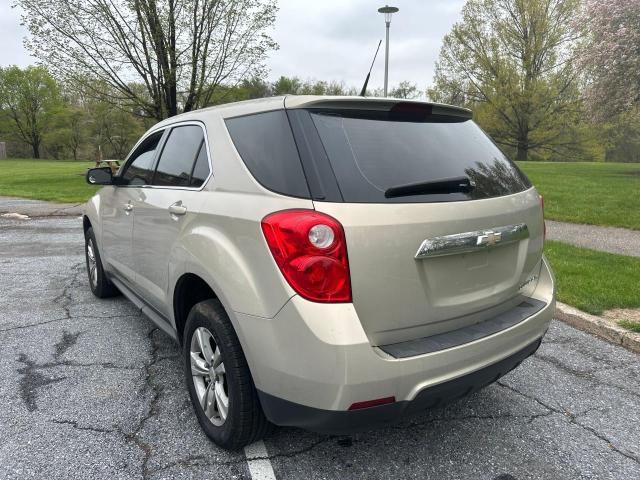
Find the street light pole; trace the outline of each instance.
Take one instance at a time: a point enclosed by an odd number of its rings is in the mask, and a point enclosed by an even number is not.
[[[384,84],[384,97],[388,97],[388,73],[389,51],[389,38],[390,22],[386,22],[386,30],[385,53],[385,61]]]
[[[378,12],[384,14],[386,27],[385,59],[384,89],[384,96],[387,97],[388,93],[388,75],[389,53],[389,32],[390,28],[391,18],[393,14],[399,11],[398,7],[394,7],[386,5],[386,6],[379,8]]]

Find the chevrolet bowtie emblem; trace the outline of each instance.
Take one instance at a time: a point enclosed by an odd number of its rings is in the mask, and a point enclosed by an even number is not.
[[[486,231],[477,236],[477,245],[479,246],[483,245],[490,246],[497,244],[501,241],[501,232]]]
[[[415,259],[419,259],[437,257],[470,253],[480,251],[484,251],[492,246],[510,244],[529,238],[529,233],[527,225],[525,223],[520,224],[492,227],[491,230],[479,230],[452,234],[448,235],[429,238],[423,241],[414,256]]]

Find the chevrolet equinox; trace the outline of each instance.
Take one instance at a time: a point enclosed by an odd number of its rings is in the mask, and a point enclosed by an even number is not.
[[[105,186],[86,203],[83,218],[90,290],[101,299],[121,292],[181,345],[188,391],[200,426],[213,441],[224,448],[237,449],[262,437],[272,425],[294,426],[325,433],[345,433],[396,420],[399,416],[466,395],[498,379],[536,351],[553,315],[555,303],[554,278],[543,255],[544,227],[542,198],[520,170],[473,121],[470,110],[425,102],[352,97],[289,96],[235,103],[186,113],[157,123],[138,142],[116,174],[107,167],[88,170],[87,182]]]

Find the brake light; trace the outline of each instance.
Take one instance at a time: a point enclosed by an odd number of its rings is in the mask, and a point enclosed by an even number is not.
[[[277,212],[266,216],[260,223],[268,246],[282,274],[294,290],[303,297],[314,302],[333,303],[343,303],[352,301],[350,277],[345,235],[342,226],[336,219],[313,210],[296,209]]]

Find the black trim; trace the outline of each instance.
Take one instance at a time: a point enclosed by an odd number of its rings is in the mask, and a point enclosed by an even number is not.
[[[163,315],[147,302],[134,289],[127,281],[112,273],[108,274],[109,279],[127,299],[156,325],[166,333],[181,346],[177,331],[175,329],[168,318]]]
[[[286,110],[307,182],[313,200],[330,202],[343,203],[344,199],[341,192],[334,172],[314,123],[308,110]]]
[[[379,348],[395,358],[404,358],[431,353],[472,342],[492,335],[514,326],[541,311],[547,304],[542,301],[528,297],[521,302],[505,312],[480,322],[447,332],[439,334],[398,343],[381,346]]]
[[[166,141],[167,133],[169,129],[165,127],[149,132],[148,131],[136,145],[135,148],[124,161],[116,176],[122,182],[119,186],[136,188],[151,185],[161,150],[163,149]],[[143,185],[130,185],[130,183],[123,178],[123,176],[131,165],[139,155],[134,158],[134,156],[142,145],[150,138],[158,133],[162,134],[154,151],[154,155],[149,172],[152,176],[148,179],[148,183]]]
[[[498,362],[461,377],[420,391],[413,401],[401,401],[386,405],[358,410],[346,411],[323,410],[291,402],[258,390],[259,397],[266,417],[276,425],[298,427],[325,434],[347,434],[398,421],[402,415],[413,413],[440,405],[472,393],[494,382],[515,368],[524,360],[535,353],[542,342],[540,338],[514,354]]]

